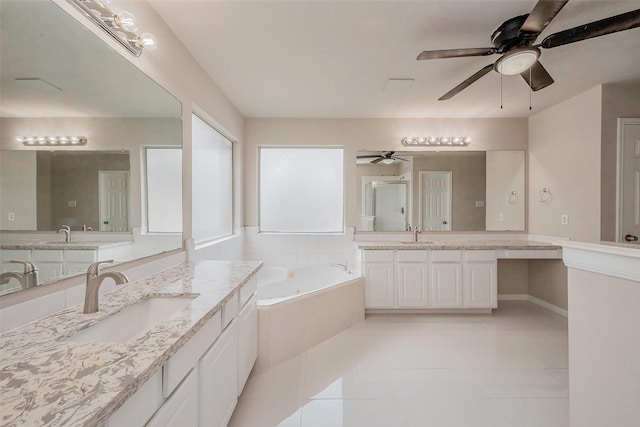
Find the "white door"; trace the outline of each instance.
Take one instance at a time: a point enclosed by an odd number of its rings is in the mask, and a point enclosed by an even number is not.
[[[124,171],[111,170],[107,171],[99,171],[99,221],[100,231],[128,231],[128,181],[129,171]]]
[[[374,231],[405,231],[407,226],[407,214],[406,210],[407,202],[407,182],[391,182],[373,181],[374,195]]]
[[[452,193],[452,171],[420,171],[420,210],[421,226],[423,231],[451,231]]]
[[[619,165],[620,171],[620,230],[619,237],[620,241],[628,243],[640,244],[640,119],[620,119],[620,148],[621,156]]]

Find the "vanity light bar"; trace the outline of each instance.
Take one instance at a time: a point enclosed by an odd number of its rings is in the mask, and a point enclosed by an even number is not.
[[[19,136],[15,138],[18,142],[22,142],[26,146],[62,146],[66,145],[73,146],[87,145],[87,138],[83,136]]]
[[[66,0],[71,4],[81,11],[101,28],[127,49],[134,56],[139,57],[144,49],[151,51],[156,50],[157,46],[157,39],[150,33],[145,33],[138,35],[137,21],[134,15],[128,11],[112,12],[106,5],[111,1],[105,0]]]
[[[437,146],[447,145],[454,146],[465,146],[469,145],[471,141],[471,137],[440,137],[427,136],[423,137],[404,137],[401,142],[404,145]]]

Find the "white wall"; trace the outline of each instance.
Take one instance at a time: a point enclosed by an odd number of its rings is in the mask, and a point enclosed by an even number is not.
[[[525,230],[525,207],[526,203],[525,190],[525,153],[521,151],[488,151],[486,155],[486,230]],[[511,195],[512,190],[516,192],[515,196]]]
[[[601,121],[602,87],[598,86],[573,98],[530,117],[529,122],[529,200],[529,232],[533,234],[557,236],[588,242],[600,241],[600,209],[601,191],[600,186],[601,158]],[[539,191],[547,186],[554,197],[549,203],[540,203],[536,197]],[[561,217],[564,213],[568,215],[568,225],[561,225]]]
[[[259,145],[309,145],[324,146],[329,145],[345,147],[346,213],[346,225],[351,228],[358,225],[359,185],[356,170],[356,156],[358,150],[404,150],[409,151],[414,147],[401,146],[401,138],[408,135],[453,135],[470,136],[473,142],[467,147],[440,149],[444,151],[523,150],[527,149],[527,119],[247,119],[245,128],[244,159],[245,180],[244,185],[245,209],[245,226],[257,226],[257,153]]]
[[[0,152],[0,230],[35,230],[37,225],[36,204],[36,155],[31,152],[23,151],[19,152]],[[10,212],[13,216],[13,220],[9,220]]]

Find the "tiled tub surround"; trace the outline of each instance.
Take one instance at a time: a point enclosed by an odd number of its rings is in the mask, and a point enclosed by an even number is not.
[[[0,387],[1,391],[0,408],[2,426],[34,425],[69,426],[98,425],[112,414],[152,376],[214,316],[229,299],[236,298],[240,288],[252,278],[261,266],[260,262],[201,261],[195,264],[181,264],[141,280],[121,286],[115,291],[101,296],[100,311],[94,314],[82,314],[82,306],[74,306],[0,335]],[[199,295],[183,309],[151,329],[142,337],[123,343],[85,343],[63,342],[59,340],[151,295],[178,296],[194,294]]]

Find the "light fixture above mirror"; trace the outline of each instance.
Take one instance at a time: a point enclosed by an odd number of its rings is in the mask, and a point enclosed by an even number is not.
[[[83,136],[17,136],[16,140],[26,146],[62,146],[66,145],[73,146],[83,146],[87,144],[87,138]]]
[[[137,20],[133,14],[127,11],[113,12],[106,6],[108,0],[67,0],[73,5],[80,10],[127,49],[136,57],[140,56],[144,49],[152,51],[157,49],[157,40],[153,34],[147,33],[137,34],[138,29]]]
[[[410,146],[414,145],[425,146],[439,146],[443,145],[458,146],[466,146],[470,144],[472,138],[465,136],[444,136],[440,137],[430,136],[421,136],[419,137],[405,137],[401,140],[402,144]]]

